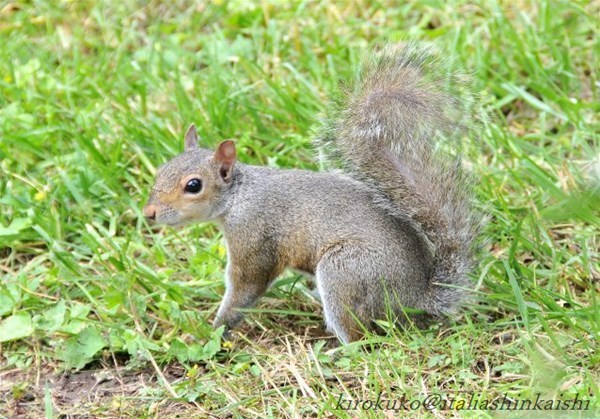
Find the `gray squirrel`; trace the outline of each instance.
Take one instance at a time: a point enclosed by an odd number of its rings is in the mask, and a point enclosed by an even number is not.
[[[402,323],[407,317],[407,308],[421,311],[413,319],[437,317],[454,313],[469,290],[468,276],[474,265],[479,232],[483,222],[471,186],[472,182],[462,169],[460,156],[451,150],[468,125],[468,97],[461,77],[451,71],[438,51],[425,43],[387,44],[368,55],[353,82],[343,86],[333,98],[315,135],[315,141],[326,161],[334,169],[324,172],[276,169],[243,164],[237,161],[235,144],[232,140],[222,141],[214,151],[200,148],[196,127],[192,124],[185,135],[185,151],[159,168],[148,202],[143,211],[145,217],[153,222],[170,225],[209,221],[215,222],[222,232],[227,245],[226,290],[213,325],[234,328],[244,318],[240,310],[252,306],[265,292],[274,279],[287,267],[313,275],[322,304],[327,329],[344,343],[360,340],[366,330],[377,330],[376,321],[392,314],[393,320]]]

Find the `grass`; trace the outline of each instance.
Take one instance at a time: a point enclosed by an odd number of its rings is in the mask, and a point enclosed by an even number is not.
[[[175,2],[41,1],[0,3],[0,416],[51,416],[88,414],[106,417],[231,416],[379,416],[383,412],[335,410],[340,401],[378,399],[422,399],[431,394],[466,400],[470,391],[483,400],[507,397],[591,400],[587,416],[599,410],[600,266],[600,198],[598,3],[581,1],[525,2],[346,2]],[[479,191],[492,217],[487,252],[473,278],[476,290],[473,304],[459,317],[425,330],[394,330],[388,335],[341,347],[323,331],[321,309],[308,295],[303,279],[291,273],[279,280],[248,317],[232,344],[222,345],[209,325],[223,293],[224,246],[214,225],[151,230],[140,215],[157,167],[181,151],[184,128],[194,120],[207,147],[225,138],[236,138],[241,161],[262,165],[319,169],[310,144],[310,130],[332,87],[351,74],[364,50],[384,39],[435,39],[470,73],[492,118],[468,152],[469,167],[481,179]],[[445,416],[450,411],[418,409],[418,416]],[[469,411],[470,416],[490,416],[493,412]]]

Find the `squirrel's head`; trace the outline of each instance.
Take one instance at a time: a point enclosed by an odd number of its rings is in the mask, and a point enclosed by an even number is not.
[[[155,223],[174,225],[179,225],[194,221],[206,221],[216,218],[223,209],[224,201],[232,185],[234,177],[234,165],[236,158],[236,151],[234,142],[230,140],[222,142],[214,152],[199,147],[199,140],[195,126],[191,124],[185,135],[185,151],[159,168],[148,202],[143,210],[144,216]]]

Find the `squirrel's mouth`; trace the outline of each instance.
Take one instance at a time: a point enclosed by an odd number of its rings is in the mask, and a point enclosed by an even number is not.
[[[148,204],[144,209],[144,214],[147,220],[153,225],[160,225],[177,226],[185,223],[186,221],[184,216],[178,211],[168,206],[153,204]]]
[[[177,221],[169,221],[169,222],[162,220],[155,220],[150,222],[150,229],[153,230],[159,230],[165,227],[175,228],[183,226],[188,223],[187,222]]]
[[[179,216],[175,217],[171,216],[165,216],[161,217],[157,217],[156,221],[156,224],[160,224],[169,226],[170,227],[178,227],[183,226],[188,224],[192,221],[191,220],[183,218]]]

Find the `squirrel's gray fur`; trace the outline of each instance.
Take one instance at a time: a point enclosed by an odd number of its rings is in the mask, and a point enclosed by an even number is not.
[[[346,173],[373,186],[388,197],[383,203],[395,216],[412,219],[420,227],[434,247],[435,262],[431,284],[435,292],[426,309],[433,314],[450,313],[461,301],[468,283],[467,274],[472,269],[478,236],[485,219],[476,209],[469,176],[462,170],[460,156],[450,154],[461,150],[460,136],[469,133],[474,119],[472,115],[473,96],[468,93],[467,77],[451,68],[449,62],[433,46],[423,43],[412,42],[403,44],[388,44],[366,58],[354,81],[340,90],[328,110],[327,117],[316,137],[323,152],[321,155],[340,164]]]
[[[328,162],[339,169],[321,173],[298,170],[281,170],[247,165],[235,162],[235,147],[231,141],[222,142],[215,152],[198,148],[196,131],[192,126],[186,135],[186,151],[159,169],[145,214],[155,221],[174,225],[192,221],[215,220],[223,232],[228,248],[227,289],[214,324],[234,327],[243,318],[239,309],[251,306],[265,291],[270,283],[288,266],[314,275],[328,327],[343,343],[359,339],[364,328],[376,329],[374,320],[385,318],[389,307],[395,319],[402,320],[405,308],[420,309],[433,316],[452,312],[459,304],[468,286],[467,276],[473,265],[473,253],[481,219],[475,210],[469,180],[462,170],[459,156],[453,155],[451,139],[457,139],[467,126],[464,110],[470,99],[463,93],[463,82],[451,72],[434,50],[423,44],[387,45],[375,52],[365,62],[355,81],[344,88],[331,104],[317,133],[317,142]],[[202,181],[202,190],[194,193],[185,192],[190,178]]]

